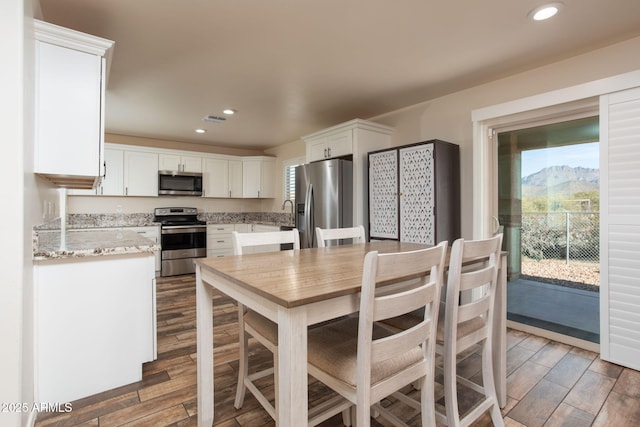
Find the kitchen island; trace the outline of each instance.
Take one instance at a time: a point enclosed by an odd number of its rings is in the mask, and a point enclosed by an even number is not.
[[[155,253],[158,245],[135,232],[120,229],[113,231],[74,230],[65,232],[58,230],[34,232],[33,243],[34,277],[35,402],[68,402],[137,381],[142,380],[142,363],[156,359]]]

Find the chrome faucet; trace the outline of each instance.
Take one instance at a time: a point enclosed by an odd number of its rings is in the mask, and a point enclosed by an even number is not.
[[[291,214],[290,212],[291,217],[291,221],[293,221],[294,217],[294,204],[292,200],[288,199],[286,199],[285,201],[284,199],[281,209],[284,210],[285,210],[286,203],[289,202],[291,205]]]

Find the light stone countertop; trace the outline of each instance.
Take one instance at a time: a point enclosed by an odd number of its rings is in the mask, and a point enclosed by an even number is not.
[[[33,259],[37,261],[45,260],[90,257],[110,255],[136,254],[147,253],[151,254],[160,249],[159,245],[133,231],[125,230],[102,230],[98,231],[88,230],[69,230],[64,235],[59,231],[45,231],[35,232],[33,236]]]

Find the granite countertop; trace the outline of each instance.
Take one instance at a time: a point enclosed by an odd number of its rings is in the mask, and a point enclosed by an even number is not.
[[[160,248],[157,244],[135,232],[126,230],[111,231],[107,230],[96,231],[86,230],[77,230],[67,231],[64,235],[59,231],[42,231],[34,233],[33,242],[33,259],[37,261],[41,260],[60,259],[114,255],[148,253],[152,254]]]
[[[149,226],[158,226],[161,224],[154,221],[153,214],[143,213],[136,213],[132,214],[68,214],[66,221],[67,230],[78,229],[113,228],[119,228]],[[240,224],[244,223],[259,224],[279,226],[293,226],[293,216],[287,213],[271,212],[237,213],[221,213],[199,213],[198,219],[204,221],[208,224]],[[61,222],[59,218],[33,228],[39,232],[47,230],[56,231],[61,229]]]

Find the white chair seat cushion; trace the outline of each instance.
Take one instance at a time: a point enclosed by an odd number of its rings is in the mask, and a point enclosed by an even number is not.
[[[277,346],[278,342],[278,329],[276,324],[265,317],[256,312],[252,310],[248,310],[244,316],[244,320],[246,324],[252,328],[258,333],[274,345]]]
[[[309,330],[308,341],[308,362],[323,371],[354,387],[357,382],[357,342],[358,318],[354,317],[331,323],[327,325]],[[385,360],[372,366],[372,375],[371,384],[374,385],[381,380],[387,378],[405,368],[423,360],[421,347],[417,346],[414,349],[400,356]],[[377,339],[390,335],[390,331],[379,325],[374,325],[373,338]]]

